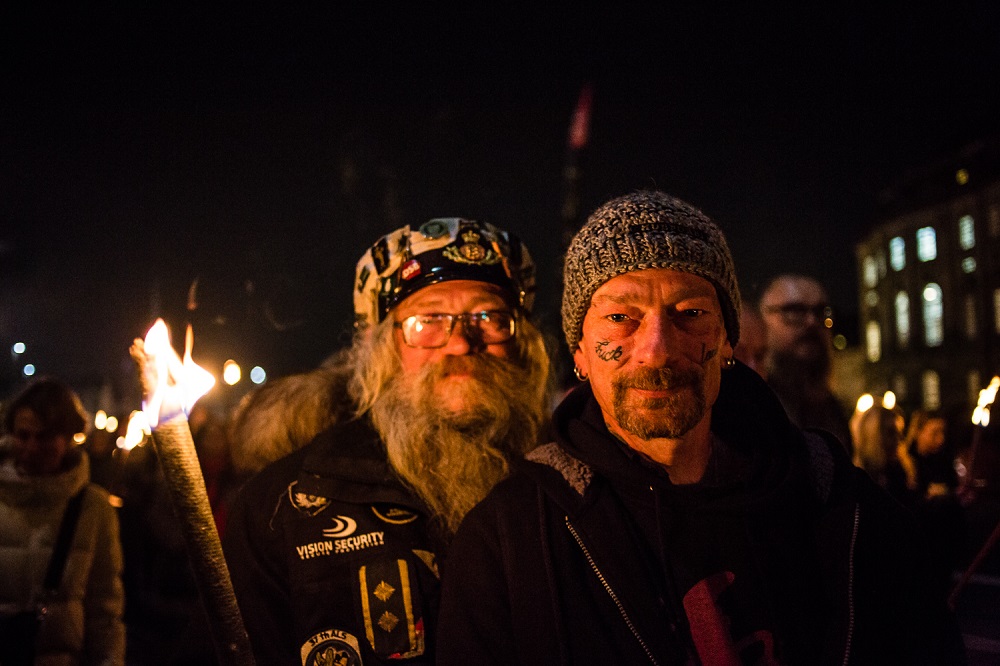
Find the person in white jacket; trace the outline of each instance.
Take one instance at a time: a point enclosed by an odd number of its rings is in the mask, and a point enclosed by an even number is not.
[[[125,628],[122,619],[124,600],[118,519],[107,492],[89,481],[89,462],[85,452],[77,445],[73,436],[84,431],[87,422],[79,399],[71,389],[57,380],[44,379],[34,382],[12,400],[4,415],[5,436],[0,444],[0,632],[0,662],[51,665],[124,664]],[[60,572],[54,577],[49,571],[67,509],[77,501],[80,505]]]

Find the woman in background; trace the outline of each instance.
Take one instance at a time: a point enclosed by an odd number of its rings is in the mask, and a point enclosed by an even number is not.
[[[77,395],[65,385],[49,378],[34,382],[10,402],[3,420],[6,434],[0,447],[0,644],[0,664],[124,664],[125,630],[122,621],[124,598],[121,578],[122,560],[117,517],[105,490],[89,482],[89,460],[79,444],[88,422]],[[62,537],[66,547],[56,547]]]

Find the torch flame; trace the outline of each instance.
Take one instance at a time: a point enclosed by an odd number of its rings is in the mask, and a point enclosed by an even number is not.
[[[1000,388],[1000,376],[994,376],[989,385],[980,391],[977,406],[974,411],[972,417],[973,424],[984,427],[988,426],[990,418],[990,407],[993,403]]]
[[[183,413],[188,414],[196,402],[214,386],[216,379],[192,360],[193,334],[191,327],[187,329],[184,359],[180,358],[171,346],[166,325],[162,319],[158,319],[147,333],[143,346],[146,364],[146,370],[149,374],[149,393],[143,401],[143,410],[150,427],[155,428],[161,420],[166,421]]]
[[[145,413],[140,411],[133,411],[130,415],[126,430],[126,434],[123,438],[119,438],[119,448],[129,451],[142,442],[145,437],[150,434],[150,428]]]

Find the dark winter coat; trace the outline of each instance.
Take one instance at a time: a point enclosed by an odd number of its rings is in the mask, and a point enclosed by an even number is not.
[[[322,432],[312,443],[266,468],[244,486],[230,514],[224,547],[238,601],[258,664],[432,664],[433,621],[437,608],[439,592],[435,545],[430,538],[424,508],[398,481],[386,461],[383,445],[367,421],[351,421]]]
[[[702,483],[674,487],[662,471],[644,461],[609,434],[588,385],[575,390],[556,410],[557,442],[537,449],[512,477],[498,486],[466,519],[450,549],[445,571],[438,640],[440,664],[635,664],[738,663],[857,664],[963,663],[958,633],[941,600],[929,596],[920,542],[912,518],[849,462],[841,445],[831,437],[807,436],[791,425],[773,394],[756,375],[741,365],[726,373],[713,413],[713,457]]]

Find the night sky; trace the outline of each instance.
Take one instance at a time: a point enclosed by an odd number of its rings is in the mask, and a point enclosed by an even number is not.
[[[353,266],[368,244],[397,226],[437,216],[465,216],[495,222],[519,234],[539,261],[541,320],[555,330],[567,127],[582,86],[594,89],[590,141],[579,156],[581,209],[586,213],[608,198],[639,188],[658,187],[696,204],[720,222],[730,240],[741,281],[747,289],[786,269],[811,273],[826,281],[849,338],[856,338],[854,245],[874,223],[876,194],[905,171],[1000,130],[1000,8],[984,0],[889,8],[800,7],[696,10],[659,5],[655,11],[526,9],[519,14],[470,4],[464,12],[434,15],[370,4],[334,9],[189,8],[181,2],[153,10],[136,3],[92,3],[88,10],[6,10],[0,21],[0,345],[23,339],[38,370],[80,383],[119,382],[130,373],[127,346],[162,314],[177,334],[189,318],[195,322],[195,358],[210,366],[229,357],[282,374],[311,367],[348,340]],[[189,287],[197,279],[197,309],[185,313]]]

